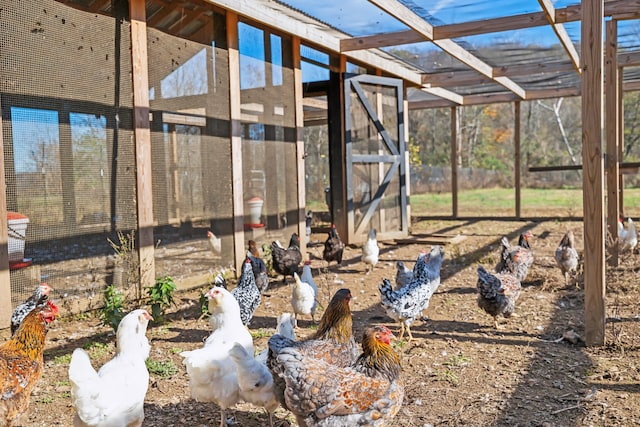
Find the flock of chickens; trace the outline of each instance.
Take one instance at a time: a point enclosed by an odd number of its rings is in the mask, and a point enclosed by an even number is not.
[[[401,407],[404,395],[400,357],[390,343],[394,336],[385,325],[366,327],[358,345],[353,334],[353,322],[350,307],[351,291],[345,288],[338,290],[324,310],[314,335],[297,341],[295,333],[299,316],[310,316],[315,324],[318,290],[308,261],[303,262],[298,235],[294,233],[286,249],[277,240],[271,243],[272,266],[278,274],[293,277],[291,300],[293,314],[285,313],[279,317],[276,332],[268,341],[268,348],[256,355],[252,336],[247,328],[269,284],[266,264],[261,258],[255,242],[251,241],[237,286],[229,292],[223,277],[217,277],[213,288],[207,294],[211,333],[201,348],[180,353],[186,367],[192,399],[215,403],[221,410],[220,427],[227,425],[226,410],[243,401],[265,409],[273,427],[272,414],[280,405],[291,412],[300,426],[382,426],[395,416]],[[86,351],[75,349],[68,370],[72,404],[75,409],[74,427],[141,426],[144,419],[144,402],[150,378],[145,363],[151,348],[145,333],[151,316],[145,309],[132,310],[123,318],[116,331],[116,355],[96,372]],[[43,282],[28,300],[16,308],[11,319],[12,337],[0,346],[0,426],[13,426],[28,409],[31,392],[42,375],[44,345],[48,326],[59,313],[58,307],[48,298],[52,288]],[[394,284],[386,277],[378,287],[382,307],[400,326],[400,339],[407,333],[409,340],[414,340],[410,327],[423,313],[440,284],[440,272],[445,253],[443,247],[436,245],[429,252],[421,251],[412,270],[398,260]],[[498,316],[509,317],[514,313],[523,282],[535,258],[530,245],[531,231],[521,234],[517,245],[511,245],[506,237],[501,239],[499,261],[491,271],[483,266],[477,266],[477,305],[494,318],[495,328]],[[576,274],[579,262],[572,231],[567,231],[555,252],[555,259],[567,283],[569,276]],[[323,248],[323,260],[341,265],[345,247],[333,225]],[[371,230],[367,241],[362,247],[362,259],[369,274],[378,262],[379,250],[375,230]],[[634,222],[629,218],[627,228],[620,222],[618,245],[621,251],[633,250],[638,243]]]

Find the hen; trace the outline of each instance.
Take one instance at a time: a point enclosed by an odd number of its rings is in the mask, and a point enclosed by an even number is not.
[[[572,230],[568,230],[560,242],[560,243],[555,252],[555,260],[562,273],[565,280],[565,287],[568,283],[568,275],[576,273],[579,257],[575,247],[574,234]]]
[[[267,365],[274,376],[276,394],[281,404],[285,405],[284,396],[285,383],[283,378],[277,375],[278,370],[276,357],[283,349],[292,347],[305,356],[316,359],[321,359],[330,364],[342,367],[350,366],[356,359],[359,352],[352,333],[352,317],[349,305],[351,294],[350,289],[340,289],[334,295],[321,318],[316,333],[304,341],[295,341],[290,338],[277,334],[271,337],[268,342],[269,349]]]
[[[365,263],[368,275],[370,273],[378,262],[379,258],[379,248],[376,237],[376,229],[371,229],[369,233],[368,238],[362,248],[362,253],[361,260]]]
[[[27,411],[30,401],[30,396],[35,386],[42,376],[43,370],[43,354],[48,326],[59,313],[58,307],[50,301],[46,302],[37,306],[27,314],[11,339],[0,344],[0,425],[10,427]]]
[[[30,297],[21,304],[16,307],[13,312],[11,318],[11,334],[13,335],[28,314],[30,312],[37,306],[42,304],[47,300],[50,293],[53,289],[46,283],[41,283]]]
[[[324,245],[323,254],[323,258],[328,264],[332,261],[336,261],[340,265],[342,261],[344,249],[344,245],[337,232],[335,224],[332,224],[330,231]]]
[[[306,243],[309,244],[310,242],[310,237],[312,233],[312,227],[311,227],[313,219],[313,212],[309,210],[305,216],[305,229]]]
[[[529,242],[533,234],[529,231],[520,234],[519,240],[517,246],[511,246],[507,238],[503,237],[501,240],[501,247],[500,260],[494,269],[498,273],[510,273],[515,275],[519,281],[523,281],[528,274],[528,270],[535,260]]]
[[[240,392],[235,364],[228,353],[235,343],[239,343],[249,354],[253,354],[253,342],[249,331],[244,327],[240,315],[240,308],[237,301],[229,292],[222,288],[214,287],[206,295],[209,300],[208,307],[211,314],[209,321],[212,331],[211,335],[206,339],[203,348],[180,353],[186,366],[192,398],[200,402],[215,402],[221,409],[220,427],[224,427],[226,419],[225,415],[226,409],[236,404],[240,398]]]
[[[620,252],[633,251],[637,245],[638,239],[637,232],[633,220],[629,217],[627,221],[627,226],[625,227],[621,219],[618,222],[618,244]]]
[[[395,285],[396,283],[395,290],[400,289],[407,285],[412,280],[413,276],[413,271],[405,266],[402,261],[397,261],[396,264],[397,271],[395,277]]]
[[[315,289],[308,283],[301,280],[297,273],[294,273],[294,279],[295,281],[292,287],[291,303],[294,314],[294,323],[296,328],[298,315],[309,315],[312,317],[312,321],[315,325],[316,297],[317,289]]]
[[[74,419],[74,427],[141,426],[144,419],[144,400],[148,389],[149,375],[145,362],[149,355],[150,347],[146,334],[148,324],[152,317],[145,309],[138,309],[132,311],[121,320],[117,329],[115,357],[105,364],[96,372],[86,351],[80,348],[74,350],[69,368],[69,377],[71,384],[71,399],[76,412]]]
[[[271,247],[271,254],[273,263],[273,267],[276,272],[283,275],[283,284],[286,284],[286,276],[293,276],[294,272],[299,272],[298,266],[302,261],[302,254],[300,250],[300,242],[297,233],[293,233],[290,239],[288,248],[284,248],[276,241],[272,242]]]
[[[404,387],[400,377],[401,367],[399,355],[390,347],[391,332],[384,326],[373,326],[365,330],[362,342],[363,351],[352,366],[340,367],[304,354],[294,347],[284,348],[276,357],[276,374],[283,378],[286,385],[284,397],[286,405],[295,416],[299,426],[382,426],[387,425],[400,409],[404,395]]]
[[[238,303],[240,308],[240,315],[243,325],[249,325],[255,311],[258,307],[261,301],[261,293],[257,286],[254,276],[251,260],[247,258],[244,264],[242,273],[240,277],[237,285],[231,292],[231,293]]]
[[[207,233],[207,238],[209,246],[213,254],[216,256],[220,255],[222,247],[222,245],[221,238],[217,237],[212,231],[208,230]]]
[[[413,340],[410,327],[416,318],[428,307],[430,299],[440,285],[440,271],[444,256],[444,248],[440,246],[433,246],[429,254],[421,251],[414,266],[412,280],[403,288],[394,291],[390,281],[385,278],[379,288],[382,306],[390,317],[399,322],[401,330],[399,340],[403,337],[406,328],[409,336],[409,340]]]
[[[477,270],[478,276],[477,286],[478,296],[477,300],[478,306],[494,318],[494,326],[497,330],[498,326],[497,316],[501,315],[506,318],[510,317],[513,313],[515,309],[515,304],[520,294],[521,286],[520,280],[514,275],[510,273],[497,273],[493,274],[486,271],[483,266],[478,266]]]
[[[268,271],[267,267],[265,263],[261,258],[256,242],[253,240],[249,240],[248,245],[248,249],[247,256],[251,261],[253,271],[256,284],[261,293],[264,293],[267,289],[269,284]]]

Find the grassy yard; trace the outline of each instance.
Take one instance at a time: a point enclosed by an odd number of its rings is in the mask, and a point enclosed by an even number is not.
[[[582,189],[521,189],[521,215],[527,217],[583,217]],[[488,189],[467,190],[458,192],[458,215],[463,216],[479,216],[506,217],[515,215],[515,189],[492,188]],[[452,214],[452,193],[447,193],[433,194],[412,194],[410,199],[411,207],[411,214],[415,216],[447,216]],[[624,190],[625,215],[637,218],[640,214],[640,189],[633,188]]]

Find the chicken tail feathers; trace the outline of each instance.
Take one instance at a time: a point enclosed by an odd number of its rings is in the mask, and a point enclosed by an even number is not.
[[[497,277],[486,271],[483,266],[478,266],[477,272],[478,274],[477,288],[480,295],[485,298],[490,299],[496,298],[502,287],[500,282]]]
[[[378,286],[379,291],[381,295],[381,299],[383,304],[387,301],[393,300],[392,296],[393,288],[391,283],[389,279],[384,278],[383,283]]]
[[[101,382],[98,374],[92,365],[88,354],[85,350],[78,348],[73,352],[69,368],[69,377],[71,384],[71,393],[73,405],[76,409],[78,417],[85,423],[89,423],[100,418],[100,409],[93,403],[98,396]]]

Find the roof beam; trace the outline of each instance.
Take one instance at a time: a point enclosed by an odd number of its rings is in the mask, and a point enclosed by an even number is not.
[[[450,101],[451,103],[461,105],[465,101],[463,96],[446,89],[442,88],[422,88],[421,90],[425,92],[439,97],[446,100]]]
[[[526,91],[507,77],[494,77],[492,67],[470,53],[452,40],[446,39],[433,41],[433,26],[431,25],[422,18],[396,0],[368,0],[420,34],[426,39],[432,41],[445,52],[482,74],[505,87],[516,94],[521,98],[526,98]]]
[[[438,26],[433,27],[433,40],[449,39],[504,31],[517,30],[548,25],[549,21],[544,11],[524,14]],[[340,52],[402,45],[423,42],[425,37],[413,30],[404,30],[402,31],[342,39],[340,43]],[[630,19],[640,17],[640,0],[610,0],[605,3],[605,16],[615,16],[617,20],[623,18]],[[559,24],[580,20],[580,5],[573,5],[563,8],[555,9],[555,16],[554,23]]]
[[[577,72],[581,74],[580,62],[579,55],[563,24],[557,23],[555,9],[550,0],[538,0],[548,20],[562,45],[567,53]]]

